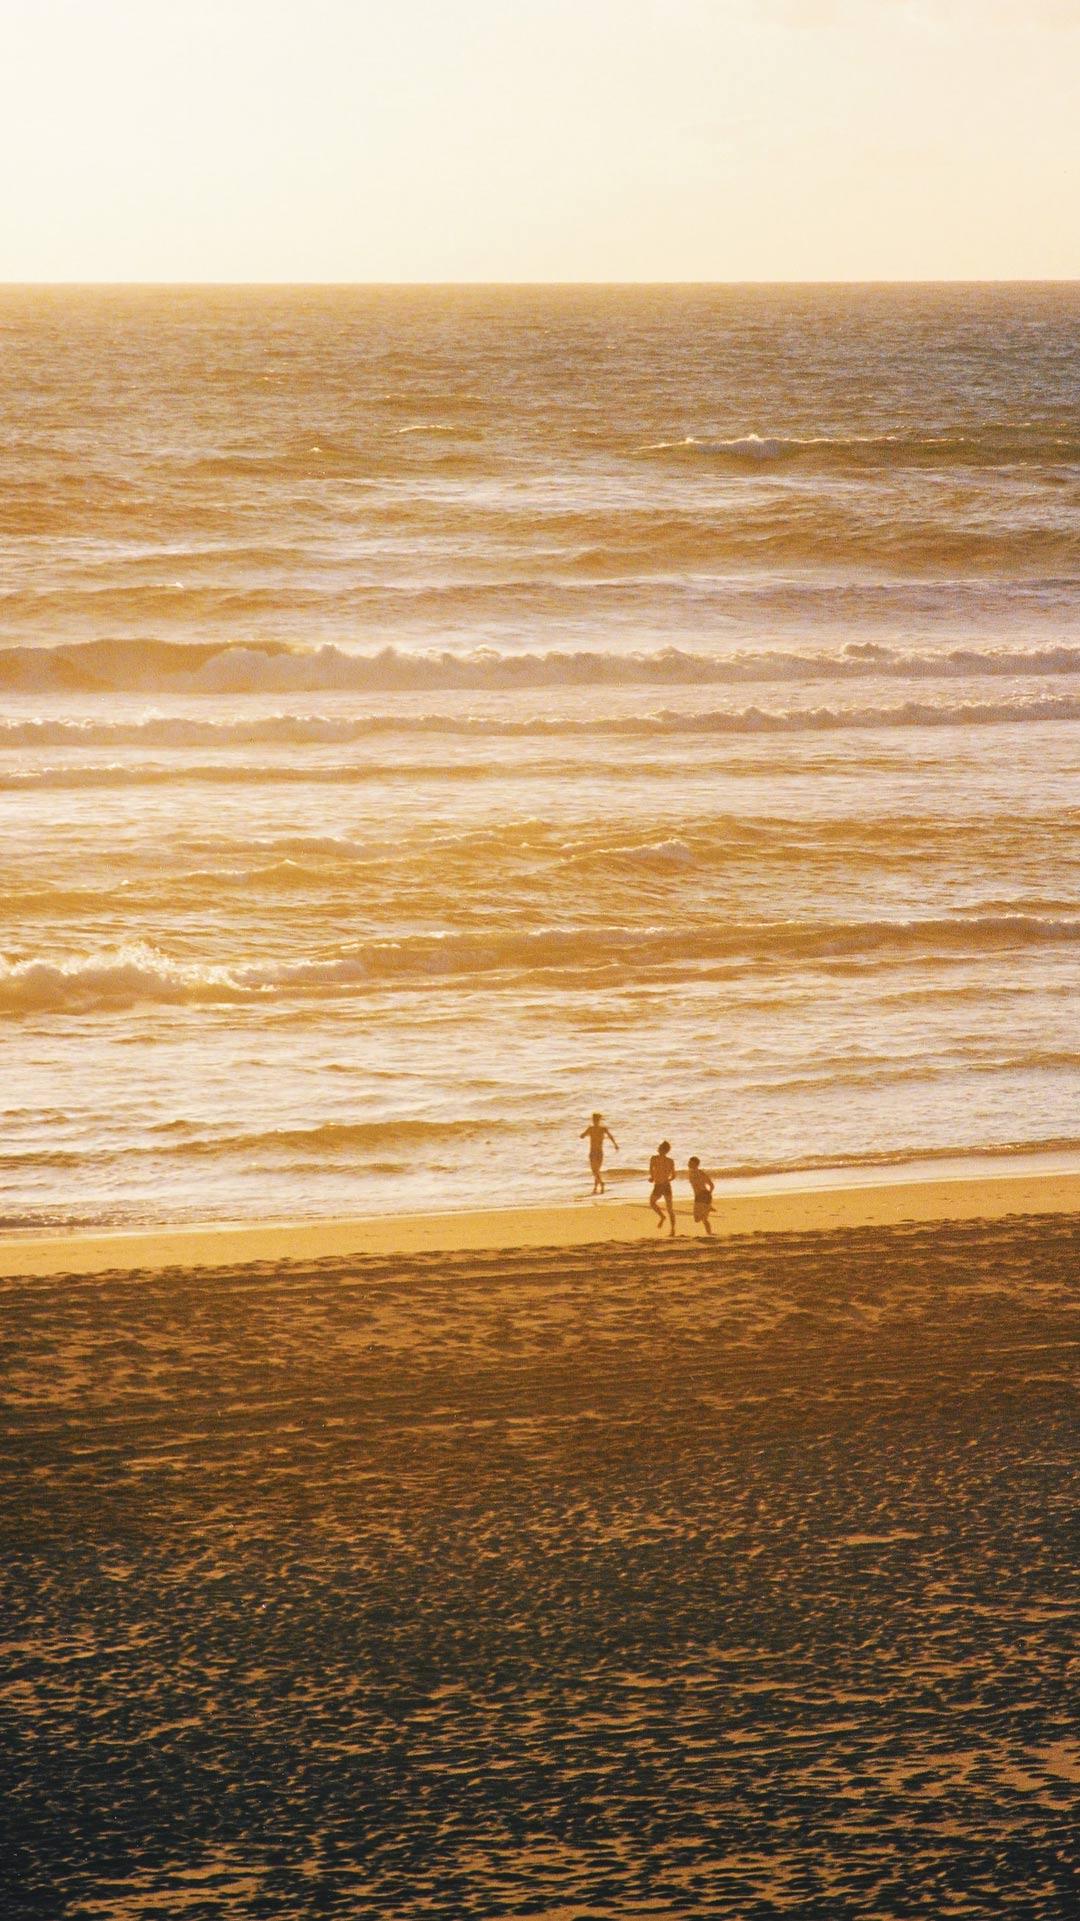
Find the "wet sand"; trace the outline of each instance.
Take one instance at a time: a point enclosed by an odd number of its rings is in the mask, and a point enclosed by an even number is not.
[[[662,1242],[586,1245],[480,1252],[389,1252],[55,1275],[0,1283],[4,1417],[3,1558],[2,1913],[11,1917],[540,1916],[555,1921],[691,1914],[733,1917],[1070,1916],[1080,1896],[1080,1660],[1075,1633],[1080,1592],[1080,1212],[857,1225]]]
[[[334,1257],[407,1255],[639,1242],[656,1237],[656,1223],[643,1198],[571,1204],[344,1219],[215,1224],[125,1232],[76,1233],[0,1238],[0,1277],[230,1266],[254,1262],[314,1261]],[[996,1219],[1023,1214],[1080,1213],[1080,1168],[1021,1171],[998,1163],[972,1163],[971,1173],[950,1176],[846,1181],[841,1171],[813,1185],[774,1187],[750,1183],[718,1185],[713,1232],[720,1236],[895,1225],[909,1221]],[[680,1232],[703,1238],[686,1200],[676,1199]]]

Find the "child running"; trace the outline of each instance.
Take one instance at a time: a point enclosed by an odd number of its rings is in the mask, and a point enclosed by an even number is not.
[[[579,1138],[589,1140],[589,1162],[593,1177],[592,1195],[605,1193],[605,1184],[602,1175],[605,1140],[609,1140],[617,1153],[619,1144],[604,1123],[602,1114],[594,1112],[590,1123],[582,1132]]]
[[[701,1168],[699,1156],[689,1157],[687,1171],[694,1195],[693,1218],[695,1223],[701,1223],[711,1238],[712,1232],[710,1218],[714,1188],[713,1180],[707,1172]]]
[[[649,1206],[658,1217],[658,1231],[662,1231],[665,1220],[665,1209],[670,1228],[670,1235],[674,1236],[676,1232],[672,1187],[672,1181],[675,1175],[675,1165],[670,1156],[671,1143],[662,1140],[656,1153],[651,1158],[649,1166],[649,1177],[652,1184]]]

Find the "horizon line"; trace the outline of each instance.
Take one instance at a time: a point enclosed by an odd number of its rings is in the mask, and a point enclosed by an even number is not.
[[[765,288],[790,287],[830,288],[911,287],[1080,287],[1080,273],[1074,276],[918,276],[750,278],[696,279],[493,279],[285,279],[58,279],[29,280],[0,278],[0,292],[29,290],[196,289],[217,290],[307,288],[322,290],[398,290],[570,289]]]

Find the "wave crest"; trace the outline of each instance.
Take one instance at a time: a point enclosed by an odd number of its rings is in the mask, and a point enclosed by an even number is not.
[[[0,749],[30,745],[63,751],[102,748],[115,752],[128,748],[169,752],[198,746],[210,751],[253,747],[356,746],[394,736],[439,737],[455,740],[626,738],[657,742],[677,737],[761,737],[856,731],[965,728],[1080,721],[1080,693],[988,702],[907,701],[890,706],[833,705],[771,709],[759,706],[683,712],[667,709],[651,715],[535,716],[524,720],[503,716],[432,713],[383,713],[335,720],[283,715],[266,722],[191,722],[157,718],[134,724],[0,722]],[[355,761],[199,761],[62,763],[0,772],[0,791],[217,783],[271,785],[285,783],[354,784],[387,777],[387,761],[374,757]],[[427,767],[409,762],[416,779],[435,771],[442,780],[465,781],[503,775],[501,764],[478,761]]]
[[[143,1002],[174,1005],[253,1002],[271,998],[332,997],[394,986],[417,987],[441,979],[480,984],[499,976],[517,980],[541,977],[620,979],[629,973],[686,974],[717,966],[728,968],[779,961],[888,963],[892,958],[1019,951],[1025,948],[1080,942],[1080,918],[990,911],[980,915],[903,920],[791,921],[698,926],[685,929],[576,926],[477,933],[438,933],[366,940],[333,958],[249,962],[231,965],[177,961],[147,942],[59,961],[40,958],[0,963],[0,1013],[19,1015],[119,1009]]]
[[[27,693],[184,695],[266,695],[328,692],[383,695],[442,692],[491,693],[601,687],[718,687],[879,679],[926,681],[1080,676],[1080,642],[1066,641],[1046,646],[904,648],[875,641],[853,642],[837,651],[776,647],[717,655],[671,646],[642,651],[567,650],[505,652],[487,647],[464,651],[403,651],[389,647],[370,653],[353,652],[331,644],[319,647],[155,642],[86,642],[54,646],[0,648],[0,688]],[[5,744],[45,744],[79,723],[13,719],[5,724]],[[175,745],[199,744],[207,724],[196,717],[175,717],[167,722]],[[311,741],[338,739],[338,720],[311,716],[288,724],[308,727]],[[111,740],[137,739],[151,722],[108,723]],[[273,739],[282,719],[273,717],[249,721],[250,738]]]
[[[650,443],[637,450],[643,455],[735,465],[793,462],[820,469],[891,470],[953,468],[999,468],[1036,460],[1052,469],[1073,467],[1080,459],[1080,436],[1069,430],[1048,433],[1019,426],[990,425],[978,431],[806,434],[750,431],[736,436],[692,435]]]
[[[333,1121],[307,1126],[277,1128],[183,1140],[170,1146],[170,1151],[180,1156],[213,1157],[225,1154],[274,1153],[286,1157],[293,1165],[300,1156],[313,1160],[329,1159],[377,1148],[389,1151],[458,1140],[491,1139],[496,1132],[504,1133],[515,1124],[503,1118],[459,1118],[448,1120],[406,1117],[366,1121]]]

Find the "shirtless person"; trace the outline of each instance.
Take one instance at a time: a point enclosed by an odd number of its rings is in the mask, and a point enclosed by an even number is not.
[[[609,1140],[617,1153],[618,1145],[613,1136],[603,1122],[602,1114],[594,1112],[590,1123],[578,1138],[589,1140],[589,1162],[593,1177],[593,1195],[605,1192],[605,1184],[602,1177],[602,1170],[605,1140]]]
[[[712,1236],[710,1217],[714,1187],[713,1179],[701,1167],[699,1157],[689,1157],[687,1171],[694,1195],[693,1214],[694,1222],[704,1225],[707,1235]]]
[[[670,1156],[671,1143],[665,1140],[660,1143],[657,1153],[651,1158],[649,1166],[649,1177],[652,1184],[649,1206],[658,1217],[658,1230],[662,1231],[665,1220],[665,1208],[671,1236],[676,1233],[672,1188],[672,1181],[675,1175],[675,1165]]]

